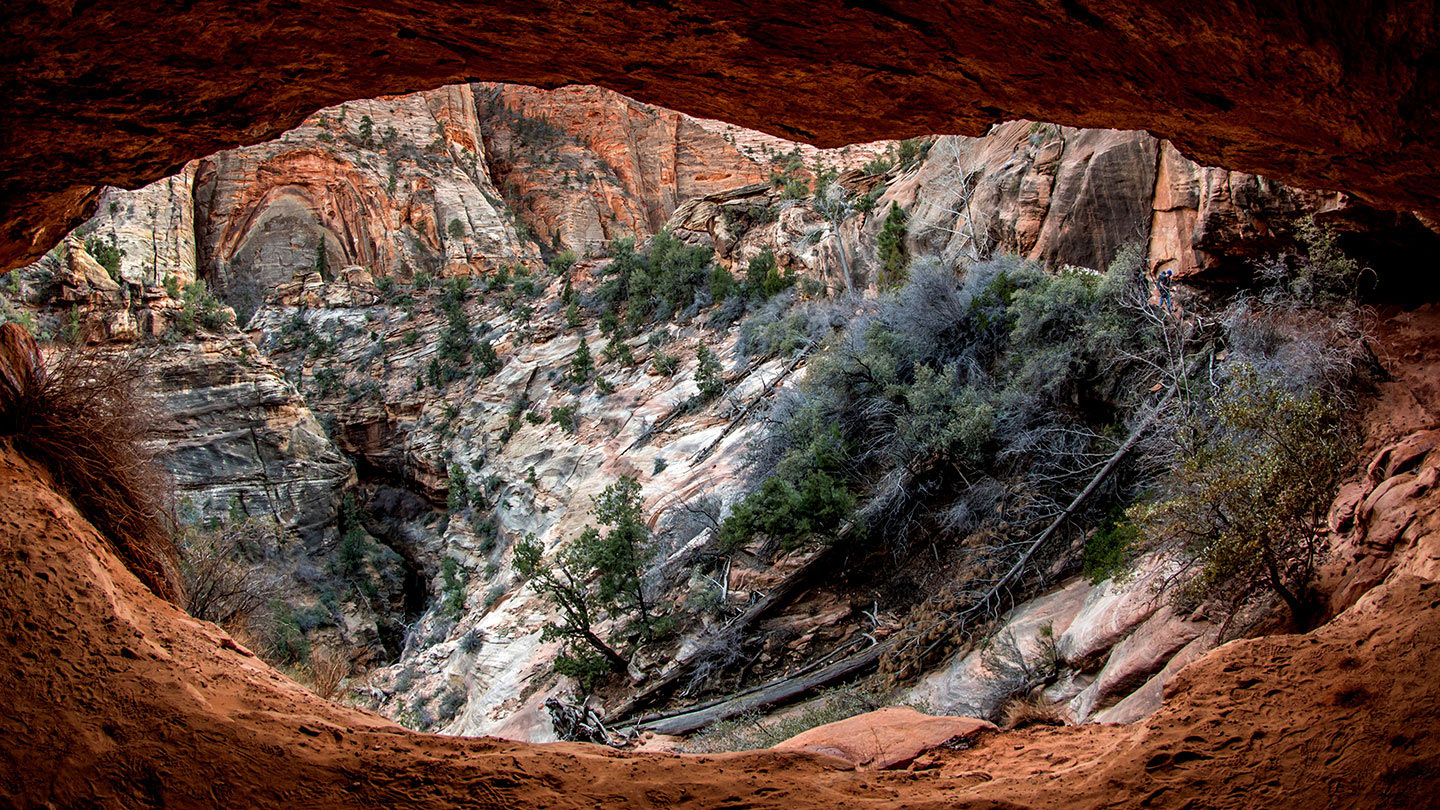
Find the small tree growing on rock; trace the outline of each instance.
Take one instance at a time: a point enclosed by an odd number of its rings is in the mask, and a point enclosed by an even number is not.
[[[629,662],[595,631],[601,610],[616,621],[624,621],[642,641],[655,638],[666,626],[647,593],[643,576],[652,554],[650,532],[643,519],[639,482],[631,476],[623,476],[593,499],[592,514],[607,531],[588,526],[577,540],[547,560],[540,544],[532,534],[516,545],[516,569],[530,582],[533,589],[556,609],[559,618],[545,627],[544,638],[564,640],[565,647],[555,664],[556,671],[575,678],[587,689],[607,671],[624,672]]]
[[[724,387],[723,370],[715,354],[702,343],[697,346],[697,355],[698,365],[695,377],[701,398],[707,401],[714,398],[722,393]]]
[[[897,204],[892,204],[877,238],[878,255],[882,265],[878,281],[880,289],[889,289],[897,287],[904,283],[908,276],[907,270],[908,258],[905,253],[904,242],[907,232],[907,217],[905,211]]]
[[[1131,516],[1153,544],[1177,562],[1181,601],[1217,600],[1233,611],[1265,591],[1273,592],[1285,602],[1297,626],[1308,630],[1317,614],[1313,583],[1317,566],[1326,548],[1326,515],[1354,450],[1353,432],[1338,404],[1320,391],[1298,393],[1241,365],[1215,401],[1210,418],[1181,428],[1192,436],[1190,448],[1166,482],[1157,501],[1132,509]]]
[[[602,534],[599,529],[587,525],[578,544],[587,561],[599,574],[596,581],[597,597],[614,616],[629,615],[643,638],[651,638],[656,631],[655,606],[645,593],[644,572],[652,554],[650,533],[643,516],[639,482],[634,476],[623,476],[593,499],[592,513],[599,523],[610,528]]]
[[[542,638],[548,640],[563,640],[565,647],[554,663],[558,672],[573,677],[588,689],[607,671],[624,672],[629,663],[599,636],[594,629],[597,622],[596,607],[583,575],[588,569],[588,561],[579,545],[565,549],[547,561],[541,543],[530,533],[515,546],[515,567],[536,592],[558,610],[558,618],[545,626]]]
[[[570,374],[571,381],[577,385],[584,384],[594,371],[594,361],[586,340],[583,336],[572,359]]]

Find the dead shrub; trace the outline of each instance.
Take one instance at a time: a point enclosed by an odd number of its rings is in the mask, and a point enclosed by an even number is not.
[[[233,633],[239,628],[248,627],[252,619],[281,595],[274,575],[264,561],[278,544],[282,529],[272,520],[249,518],[208,530],[189,526],[181,532],[179,552],[179,569],[183,586],[183,607],[191,616],[218,624]]]
[[[1006,729],[1017,729],[1040,725],[1062,726],[1067,724],[1064,710],[1057,704],[1051,703],[1039,694],[1027,697],[1016,697],[1007,702],[1001,712],[1001,726]]]
[[[311,650],[308,666],[312,689],[318,696],[325,700],[331,700],[340,692],[340,686],[350,669],[349,661],[344,655],[327,647],[317,646]]]
[[[170,489],[144,441],[148,429],[142,417],[151,410],[140,405],[133,384],[140,374],[137,363],[115,355],[69,348],[45,359],[33,337],[21,327],[12,323],[0,326],[0,435],[13,437],[20,452],[46,467],[83,516],[107,538],[121,559],[156,595],[173,602],[180,596],[172,515],[165,498]]]

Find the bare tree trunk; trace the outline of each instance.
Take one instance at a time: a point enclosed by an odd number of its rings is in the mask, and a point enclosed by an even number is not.
[[[587,627],[580,631],[580,635],[588,644],[605,658],[612,670],[623,673],[629,669],[629,662],[621,656]]]

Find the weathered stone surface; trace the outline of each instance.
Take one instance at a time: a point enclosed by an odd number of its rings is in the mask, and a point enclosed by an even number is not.
[[[809,753],[838,758],[861,770],[885,770],[904,767],[926,752],[959,741],[971,741],[982,732],[997,730],[992,723],[968,717],[936,717],[923,714],[908,706],[884,708],[820,726],[801,733],[771,747],[772,751]]]
[[[599,251],[611,239],[622,236],[647,236],[658,231],[681,202],[768,178],[768,155],[747,155],[725,137],[686,115],[640,103],[597,87],[572,87],[549,91],[515,85],[488,85],[475,88],[482,97],[480,119],[495,181],[515,210],[534,228],[540,241],[584,253]]]
[[[1085,722],[1100,708],[1117,702],[1139,688],[1168,665],[1180,650],[1213,628],[1207,621],[1193,621],[1188,617],[1176,615],[1171,606],[1165,605],[1139,625],[1110,650],[1104,666],[1090,685],[1068,703],[1072,718],[1077,722]],[[1214,645],[1213,636],[1208,643]]]
[[[538,248],[519,237],[516,225],[490,180],[472,93],[467,84],[402,97],[351,102],[316,114],[303,125],[271,143],[220,153],[199,162],[194,176],[200,263],[216,288],[247,319],[270,290],[317,268],[321,249],[329,274],[348,266],[360,266],[372,275],[409,279],[416,274],[451,275],[490,270],[509,262],[538,263]]]
[[[973,647],[953,656],[947,664],[933,671],[907,692],[906,699],[916,701],[936,712],[977,717],[993,717],[1008,696],[996,683],[998,675],[986,666],[983,648]],[[1004,618],[992,636],[997,639],[1013,640],[1016,652],[1028,663],[1036,663],[1041,656],[1042,645],[1064,637],[1094,590],[1088,582],[1078,578],[1049,593],[1020,605]],[[1050,636],[1042,638],[1041,628],[1048,628]]]

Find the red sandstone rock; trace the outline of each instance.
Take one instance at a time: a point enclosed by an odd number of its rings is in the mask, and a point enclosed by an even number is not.
[[[0,115],[0,215],[0,267],[12,268],[39,256],[88,214],[102,185],[138,187],[218,149],[263,141],[293,127],[314,110],[343,101],[480,79],[553,87],[574,83],[598,84],[666,107],[829,145],[938,132],[980,135],[994,122],[1025,117],[1077,126],[1147,129],[1202,163],[1261,173],[1298,186],[1345,189],[1394,208],[1435,212],[1440,150],[1436,102],[1440,11],[1424,1],[1382,5],[1290,0],[1274,3],[1095,0],[1040,3],[1003,0],[954,11],[941,3],[681,1],[660,5],[594,0],[555,4],[498,2],[478,13],[434,0],[337,4],[307,0],[256,9],[106,0],[82,5],[46,1],[8,10],[0,77],[8,96]]]
[[[971,741],[982,732],[997,730],[992,723],[974,718],[954,717],[931,717],[906,706],[884,708],[814,728],[773,746],[771,750],[783,752],[802,752],[838,757],[863,770],[884,770],[906,766],[926,752],[960,741]]]

